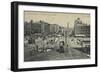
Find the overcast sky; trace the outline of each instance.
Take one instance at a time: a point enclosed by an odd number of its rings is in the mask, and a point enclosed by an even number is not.
[[[50,12],[43,12],[29,11],[24,11],[24,21],[30,22],[28,21],[33,20],[33,22],[36,22],[41,20],[52,24],[57,24],[61,26],[67,27],[67,23],[69,23],[69,27],[71,27],[71,29],[74,25],[74,21],[78,18],[80,18],[83,22],[84,23],[90,24],[90,14],[76,13],[64,13]]]

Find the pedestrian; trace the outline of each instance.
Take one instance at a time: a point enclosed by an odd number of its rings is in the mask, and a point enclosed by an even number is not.
[[[59,51],[60,53],[64,53],[64,41],[61,41],[59,45]]]

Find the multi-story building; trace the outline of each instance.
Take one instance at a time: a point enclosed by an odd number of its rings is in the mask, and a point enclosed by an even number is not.
[[[37,33],[41,33],[41,24],[39,23],[35,23],[37,22],[31,24],[31,30],[32,34]]]
[[[55,24],[51,24],[50,27],[50,34],[53,34],[58,33],[59,29],[59,25]]]
[[[31,31],[31,24],[30,24],[27,22],[25,22],[24,25],[24,35],[30,35]]]
[[[75,19],[74,28],[74,36],[81,36],[86,37],[84,36],[89,37],[90,35],[90,25],[84,24],[80,19],[79,17],[76,21]]]
[[[86,47],[90,48],[90,25],[88,25],[84,23],[79,19],[81,18],[77,18],[77,20],[75,20],[74,25],[73,34],[75,37],[76,40],[77,38],[76,42],[80,42],[79,45],[81,42],[81,46],[82,48]]]
[[[41,27],[41,33],[44,33],[46,35],[50,33],[50,24],[46,22],[42,21],[40,21]]]
[[[24,33],[26,34],[30,34],[28,35],[32,34],[41,33],[45,35],[52,34],[62,34],[63,33],[64,35],[64,30],[65,32],[64,27],[62,27],[56,24],[50,24],[46,22],[39,20],[41,21],[35,22],[32,21],[32,19],[29,23],[27,22],[24,23]]]

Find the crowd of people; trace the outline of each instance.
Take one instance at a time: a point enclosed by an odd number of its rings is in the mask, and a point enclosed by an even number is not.
[[[57,51],[61,53],[64,53],[65,43],[65,37],[61,35],[57,36],[54,36],[50,35],[48,36],[29,36],[31,37],[28,36],[24,37],[24,46],[28,46],[27,50],[28,49],[30,49],[30,53],[32,56],[32,53],[37,52],[41,53],[42,52],[55,51]]]

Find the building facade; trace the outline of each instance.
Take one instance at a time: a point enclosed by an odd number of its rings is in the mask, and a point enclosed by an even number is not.
[[[89,37],[90,35],[90,25],[84,24],[80,19],[79,17],[76,21],[75,19],[74,26],[74,36],[78,36]]]

